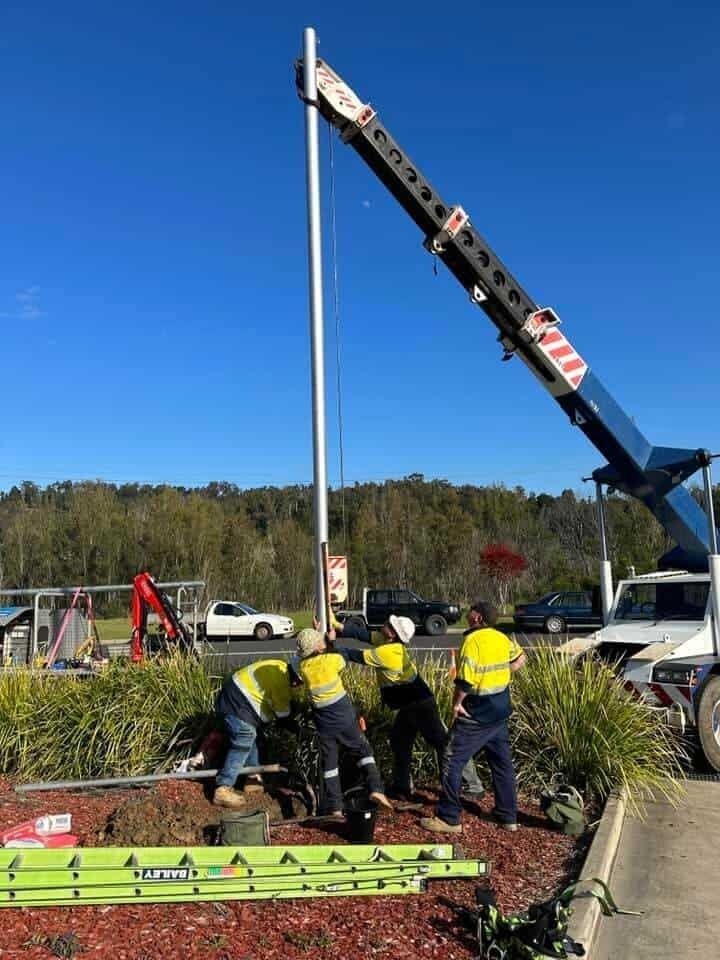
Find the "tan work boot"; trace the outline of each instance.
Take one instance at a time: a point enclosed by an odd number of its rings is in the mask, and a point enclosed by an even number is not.
[[[264,792],[264,787],[261,775],[248,775],[245,779],[243,789],[243,793],[248,794]]]
[[[369,794],[369,798],[380,806],[392,811],[394,808],[393,804],[383,792],[379,791],[374,791]]]
[[[462,824],[453,825],[448,823],[437,816],[420,818],[420,826],[433,833],[439,833],[458,834],[462,833]]]
[[[213,801],[214,805],[236,809],[245,807],[247,802],[243,794],[228,786],[221,786],[216,787],[213,797]]]

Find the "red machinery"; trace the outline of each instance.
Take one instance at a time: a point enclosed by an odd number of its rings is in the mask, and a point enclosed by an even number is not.
[[[144,657],[148,637],[147,628],[147,618],[151,610],[159,616],[163,635],[168,645],[174,645],[189,652],[193,649],[193,638],[188,628],[181,620],[181,615],[172,604],[167,596],[158,589],[152,576],[146,571],[134,577],[134,586],[131,603],[132,624],[131,645],[131,661],[140,663]]]

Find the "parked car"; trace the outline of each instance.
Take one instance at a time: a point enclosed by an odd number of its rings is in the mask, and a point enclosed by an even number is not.
[[[346,610],[337,612],[338,619],[342,620],[351,617],[359,618],[369,627],[376,628],[382,625],[391,614],[409,617],[416,624],[418,631],[433,636],[445,634],[448,624],[456,623],[460,618],[461,611],[459,605],[440,600],[426,600],[407,589],[372,589],[364,588],[362,610]]]
[[[247,604],[233,601],[214,601],[206,608],[202,630],[209,641],[248,637],[252,636],[259,641],[271,640],[275,636],[287,637],[295,632],[293,620],[287,617],[258,611]]]
[[[520,629],[541,630],[546,633],[555,634],[564,633],[570,628],[599,628],[603,626],[598,589],[593,591],[555,591],[534,602],[516,605],[514,609],[514,625]]]

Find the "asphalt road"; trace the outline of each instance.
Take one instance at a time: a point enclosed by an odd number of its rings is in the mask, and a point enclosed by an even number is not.
[[[224,669],[240,665],[250,660],[277,656],[284,657],[295,649],[295,638],[276,638],[263,644],[252,638],[245,640],[237,640],[209,645],[213,650],[205,655],[210,663],[216,663]],[[411,644],[411,650],[420,658],[427,656],[449,659],[450,651],[458,649],[462,638],[462,631],[456,630],[441,636],[415,636]],[[528,634],[516,632],[515,637],[523,648],[530,650],[541,643],[557,644],[567,639],[565,634],[558,638],[540,634]],[[356,641],[339,639],[338,644],[352,648],[363,649],[367,646]]]

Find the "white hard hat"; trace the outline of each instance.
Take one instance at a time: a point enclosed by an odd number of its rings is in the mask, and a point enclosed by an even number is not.
[[[411,619],[407,617],[394,615],[390,615],[388,621],[398,637],[403,644],[409,644],[415,633],[415,625]]]

